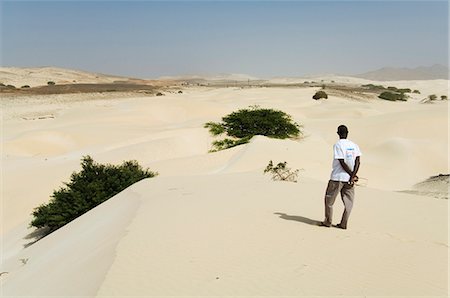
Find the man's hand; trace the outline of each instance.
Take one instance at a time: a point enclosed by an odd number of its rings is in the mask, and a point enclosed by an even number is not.
[[[357,183],[359,179],[358,176],[355,175],[355,176],[350,177],[350,179],[348,183],[348,184],[352,186],[356,183]]]

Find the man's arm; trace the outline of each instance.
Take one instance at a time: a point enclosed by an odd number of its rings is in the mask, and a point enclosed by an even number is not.
[[[354,183],[355,177],[357,177],[356,175],[359,169],[360,163],[360,158],[358,155],[355,160],[355,165],[353,173],[348,166],[344,161],[344,159],[338,159],[342,167],[350,176],[349,184],[350,183]]]

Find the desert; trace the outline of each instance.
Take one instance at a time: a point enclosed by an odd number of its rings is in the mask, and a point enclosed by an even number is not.
[[[448,94],[448,80],[409,80],[382,82],[353,77],[330,75],[312,77],[261,79],[241,75],[209,78],[163,78],[159,80],[140,80],[53,68],[20,69],[1,68],[1,80],[5,85],[30,86],[29,90],[6,90],[0,94],[2,110],[2,258],[0,282],[3,296],[59,296],[114,297],[137,296],[151,297],[174,296],[349,296],[359,297],[444,296],[448,295],[448,101],[438,97]],[[33,209],[49,201],[51,193],[69,180],[72,173],[80,170],[80,160],[87,154],[100,163],[118,164],[127,160],[135,160],[144,167],[158,172],[158,176],[142,180],[47,236],[38,240],[34,229],[29,227]],[[336,128],[342,124],[349,126],[349,139],[359,144],[362,154],[355,203],[347,230],[318,227],[323,218],[324,191],[330,176],[333,144],[337,141]],[[226,114],[252,106],[282,110],[301,126],[302,134],[298,138],[282,140],[256,135],[246,144],[210,153],[213,137],[204,126],[208,121],[220,121]],[[421,93],[410,93],[407,101],[389,101],[378,98],[376,93],[361,86],[370,84],[415,89]],[[282,162],[299,171],[298,182],[274,181],[264,170],[270,160]],[[40,89],[50,81],[56,85],[93,84],[75,93],[74,86],[47,92]],[[333,220],[337,222],[344,208],[338,197]],[[313,95],[321,89],[329,94],[327,99],[313,100]],[[438,100],[427,100],[434,93]]]

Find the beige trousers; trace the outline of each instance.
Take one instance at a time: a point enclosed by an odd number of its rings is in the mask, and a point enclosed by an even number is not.
[[[324,224],[328,225],[332,225],[333,205],[335,201],[338,194],[341,193],[341,198],[343,202],[345,207],[340,224],[342,227],[346,228],[347,224],[353,205],[354,197],[355,193],[354,191],[354,187],[350,185],[346,182],[334,181],[330,180],[327,187],[325,197],[325,217]]]

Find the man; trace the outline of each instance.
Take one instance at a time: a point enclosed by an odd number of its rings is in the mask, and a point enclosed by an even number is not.
[[[359,170],[361,153],[358,145],[347,139],[348,133],[348,128],[344,125],[339,125],[337,132],[340,138],[333,147],[334,155],[331,177],[326,190],[325,199],[325,220],[319,224],[322,226],[330,227],[332,223],[333,205],[338,194],[340,193],[345,209],[340,223],[336,227],[343,229],[347,229],[347,224],[353,204],[354,198],[354,183],[358,181],[357,171]]]

